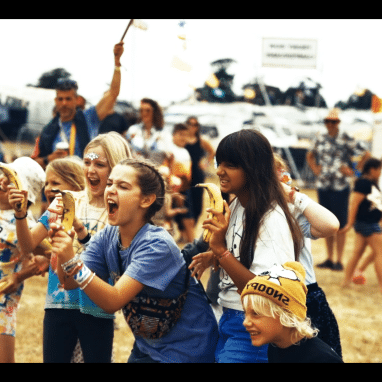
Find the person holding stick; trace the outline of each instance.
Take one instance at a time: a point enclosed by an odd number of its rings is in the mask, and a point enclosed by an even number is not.
[[[112,79],[109,90],[105,92],[102,98],[96,106],[92,106],[83,112],[78,106],[78,96],[77,92],[78,86],[75,80],[61,78],[57,81],[55,102],[56,110],[56,115],[43,129],[36,142],[31,158],[35,159],[44,169],[51,160],[69,155],[75,155],[82,157],[85,146],[94,138],[98,135],[100,123],[107,116],[113,112],[114,105],[120,91],[121,77],[121,64],[120,59],[124,50],[123,41],[121,41],[114,46],[114,62],[115,66]],[[62,147],[63,143],[67,147]]]

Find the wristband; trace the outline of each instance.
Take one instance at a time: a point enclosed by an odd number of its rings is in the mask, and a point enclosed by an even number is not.
[[[115,66],[115,71],[120,71],[121,69],[121,67],[119,66]]]
[[[295,195],[294,204],[295,208],[302,214],[308,205],[312,200],[306,195],[299,192],[298,191]]]
[[[26,212],[25,216],[21,217],[18,217],[14,214],[15,219],[17,220],[21,220],[25,219],[28,215],[28,212]]]
[[[81,265],[82,264],[82,260],[80,260],[80,257],[77,253],[75,256],[66,262],[60,265],[64,273],[66,274],[70,274],[74,268]]]
[[[219,261],[233,254],[228,250],[226,250],[218,259]]]
[[[84,263],[82,267],[73,277],[73,278],[76,282],[79,286],[80,285],[88,279],[88,278],[92,273],[88,267],[87,267]]]
[[[96,274],[93,272],[87,283],[82,287],[80,285],[80,290],[84,290],[90,283],[92,281]]]
[[[86,244],[91,238],[91,236],[89,232],[88,232],[86,236],[82,239],[78,239],[79,243],[84,244]]]

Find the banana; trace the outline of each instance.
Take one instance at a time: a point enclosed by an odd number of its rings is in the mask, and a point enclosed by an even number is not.
[[[224,212],[224,207],[222,195],[220,189],[216,184],[210,183],[201,183],[194,186],[197,187],[202,187],[206,189],[208,193],[210,204],[210,208],[212,208],[220,212]],[[206,229],[203,233],[203,241],[208,243],[212,233],[211,231]],[[213,219],[217,220],[218,219],[214,216],[213,215]]]
[[[13,183],[16,188],[21,191],[23,188],[22,182],[21,181],[17,174],[14,170],[3,164],[0,164],[0,169],[8,179],[10,183]],[[16,209],[18,212],[22,211],[27,208],[26,207],[27,203],[27,198],[26,200],[25,196],[23,202],[16,205]]]
[[[75,203],[73,195],[69,192],[67,192],[61,191],[62,196],[63,208],[63,212],[62,219],[61,223],[66,231],[67,231],[71,230],[73,223],[75,215]]]

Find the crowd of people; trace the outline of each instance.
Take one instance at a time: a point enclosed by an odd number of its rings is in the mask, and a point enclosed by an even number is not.
[[[85,110],[78,105],[77,83],[71,80],[58,81],[56,92],[56,115],[42,131],[30,156],[0,165],[16,172],[22,183],[22,189],[17,188],[6,175],[0,175],[0,237],[2,248],[0,254],[0,362],[14,362],[17,308],[22,294],[24,280],[48,272],[43,331],[43,362],[48,363],[112,363],[115,313],[121,310],[134,336],[134,345],[128,358],[128,363],[192,363],[343,362],[339,328],[324,292],[317,283],[310,241],[325,237],[329,258],[318,267],[340,271],[346,232],[354,226],[359,241],[345,271],[344,287],[362,272],[355,268],[366,246],[370,245],[373,252],[364,267],[373,262],[382,288],[381,220],[382,206],[378,183],[382,162],[373,158],[361,145],[338,131],[339,117],[333,112],[325,119],[329,134],[317,140],[307,159],[318,179],[318,203],[292,186],[287,163],[274,152],[268,140],[257,130],[245,129],[226,135],[219,143],[217,149],[201,134],[197,117],[193,116],[174,126],[170,137],[163,132],[164,118],[160,105],[149,97],[141,100],[139,122],[129,127],[127,132],[100,131],[100,124],[112,113],[121,85],[121,61],[123,41],[114,46],[114,71],[110,87],[96,106]],[[203,210],[203,191],[195,185],[206,181],[206,170],[214,160],[224,203],[224,212],[208,208],[209,215],[199,224],[212,232],[208,244],[195,234]],[[75,202],[75,216],[71,230],[63,230],[61,200],[65,192],[70,192]],[[356,154],[362,174],[351,192],[352,164]],[[29,207],[39,199],[46,200],[46,207],[35,221]],[[200,281],[205,271],[209,278],[206,289]],[[337,262],[333,260],[334,239],[337,243]]]

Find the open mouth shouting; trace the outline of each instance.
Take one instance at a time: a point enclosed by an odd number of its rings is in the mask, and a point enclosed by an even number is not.
[[[112,199],[108,198],[107,201],[107,205],[109,218],[111,218],[115,216],[117,211],[118,211],[118,204],[114,201]]]

